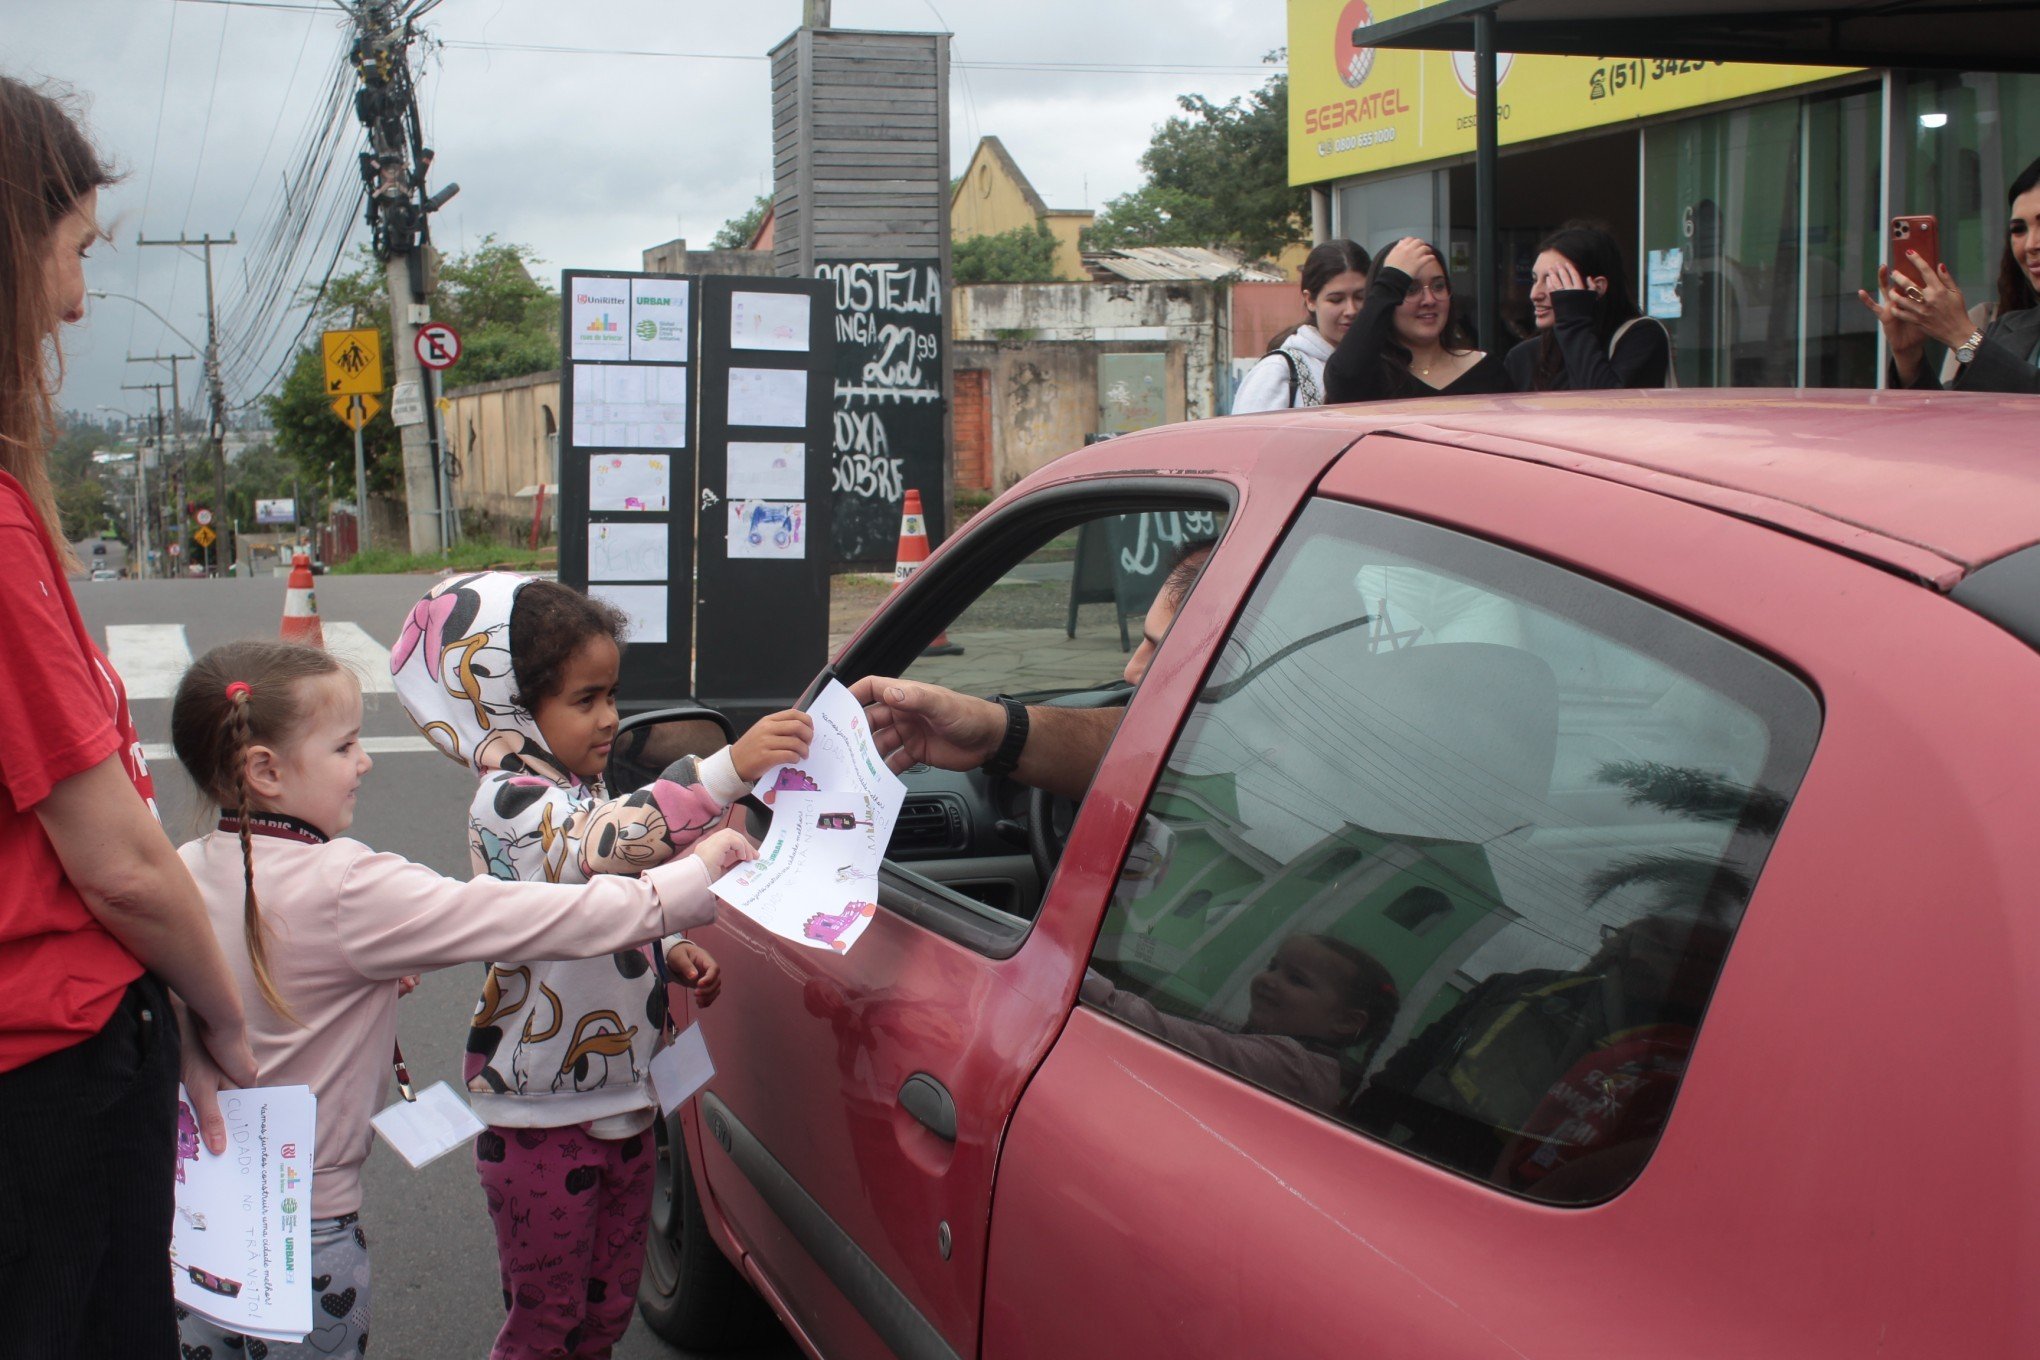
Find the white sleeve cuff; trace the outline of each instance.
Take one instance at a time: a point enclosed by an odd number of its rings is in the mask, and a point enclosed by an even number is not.
[[[731,748],[725,747],[700,762],[698,769],[703,788],[720,804],[726,807],[749,792],[750,786],[735,769]]]

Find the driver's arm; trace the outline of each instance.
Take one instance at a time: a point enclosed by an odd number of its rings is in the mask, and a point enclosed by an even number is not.
[[[1041,706],[1028,706],[1029,732],[1013,775],[1018,782],[1073,800],[1082,799],[1125,713],[1123,708],[1078,709]],[[999,728],[1003,734],[1003,711]]]
[[[862,677],[849,690],[864,707],[874,742],[897,773],[919,762],[958,772],[978,768],[997,751],[1005,732],[1005,711],[999,704],[938,686],[886,677]],[[1122,717],[1123,710],[1030,706],[1028,736],[1012,778],[1021,783],[1072,799],[1082,798]]]

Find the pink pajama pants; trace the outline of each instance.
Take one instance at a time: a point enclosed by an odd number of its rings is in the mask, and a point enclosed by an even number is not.
[[[642,1266],[656,1161],[651,1130],[617,1141],[592,1138],[581,1124],[554,1128],[489,1128],[476,1138],[477,1165],[498,1243],[501,1279],[508,1315],[491,1352],[491,1360],[605,1360],[629,1326]]]

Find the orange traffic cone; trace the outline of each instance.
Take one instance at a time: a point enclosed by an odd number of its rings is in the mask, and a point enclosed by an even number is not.
[[[287,582],[287,594],[279,633],[283,641],[324,648],[323,634],[317,611],[313,579],[307,554],[299,553],[293,557],[292,569]]]
[[[894,592],[898,591],[920,568],[929,556],[930,549],[926,528],[923,504],[918,490],[908,489],[904,494],[902,525],[898,542],[894,580]],[[923,656],[947,656],[963,654],[964,649],[948,640],[944,629],[923,652]]]

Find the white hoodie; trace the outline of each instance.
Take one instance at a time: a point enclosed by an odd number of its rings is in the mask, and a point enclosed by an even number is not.
[[[1334,349],[1313,325],[1304,324],[1277,351],[1263,358],[1244,378],[1233,400],[1232,413],[1239,414],[1324,404],[1324,366]],[[1296,383],[1292,393],[1293,370],[1289,361],[1282,356],[1285,352],[1296,360],[1296,367],[1306,380]]]

